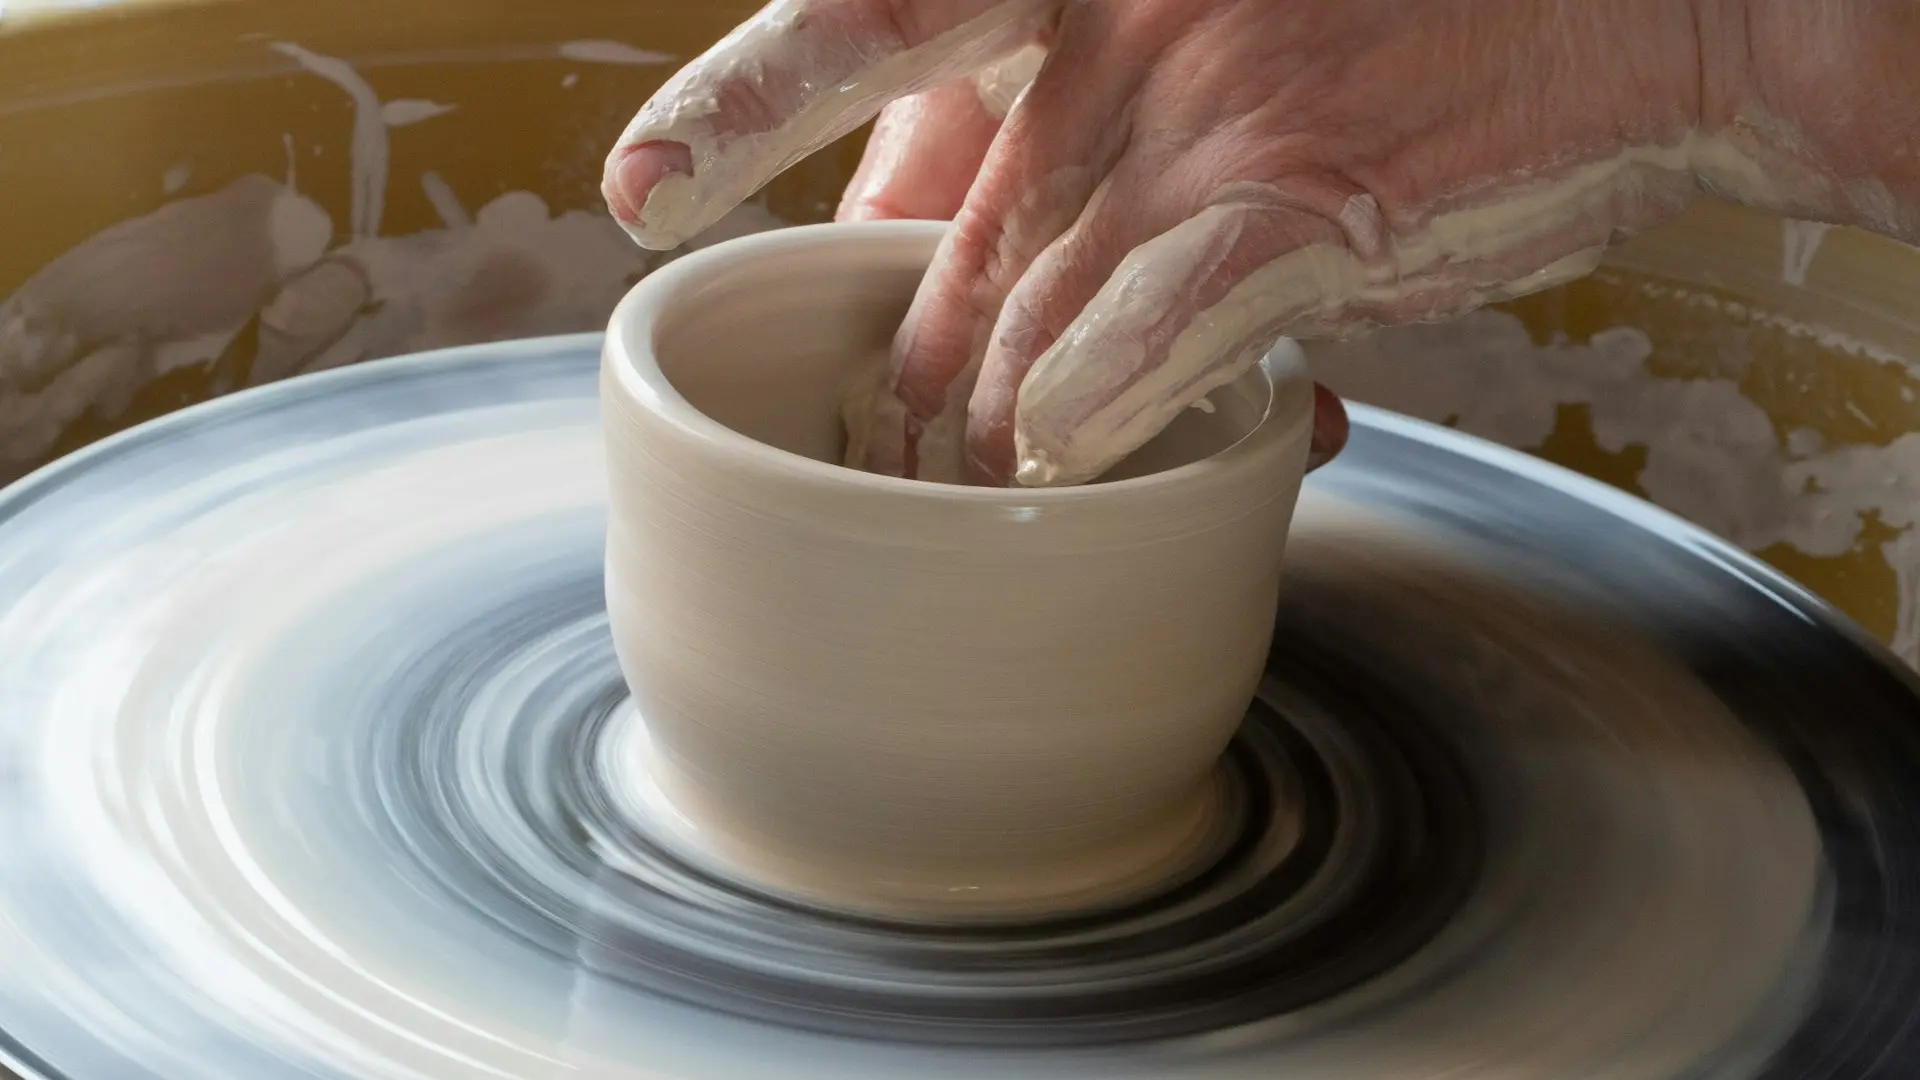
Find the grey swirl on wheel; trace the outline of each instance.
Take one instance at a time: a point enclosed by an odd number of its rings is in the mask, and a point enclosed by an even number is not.
[[[1233,813],[1186,871],[1149,896],[1047,922],[923,925],[858,917],[761,891],[703,855],[633,772],[647,733],[624,694],[601,607],[602,484],[591,337],[436,353],[302,380],[193,409],[81,453],[0,495],[0,943],[0,1047],[20,1072],[49,1077],[830,1077],[1781,1078],[1913,1077],[1920,1058],[1906,1021],[1920,996],[1913,960],[1920,757],[1914,685],[1885,656],[1769,571],[1653,511],[1475,441],[1360,408],[1353,447],[1304,497],[1267,681],[1218,778]]]

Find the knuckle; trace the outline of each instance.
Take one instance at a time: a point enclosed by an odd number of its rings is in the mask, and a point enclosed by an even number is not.
[[[973,313],[990,321],[996,317],[1012,283],[1008,278],[1012,263],[1007,256],[1008,235],[1004,215],[982,211],[970,201],[955,217],[949,259],[943,276],[956,298],[966,303]]]

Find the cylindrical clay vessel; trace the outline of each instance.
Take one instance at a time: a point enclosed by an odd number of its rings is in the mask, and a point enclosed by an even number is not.
[[[701,851],[769,889],[852,910],[933,920],[1004,917],[1111,903],[1178,872],[1218,826],[1223,790],[1213,768],[1254,693],[1270,642],[1284,546],[1308,451],[1312,386],[1299,360],[1278,354],[1211,397],[1102,481],[1067,490],[984,489],[901,480],[840,467],[842,389],[883,357],[944,231],[937,222],[810,226],[733,240],[679,259],[640,282],[614,314],[601,375],[611,503],[605,584],[618,655],[648,735],[625,766]]]

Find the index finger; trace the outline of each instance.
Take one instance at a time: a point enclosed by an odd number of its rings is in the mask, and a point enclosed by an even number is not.
[[[641,246],[657,250],[670,249],[699,233],[793,163],[860,126],[889,101],[977,69],[1039,37],[1050,23],[1061,0],[775,0],[666,82],[632,120],[607,160],[602,190],[617,220]]]

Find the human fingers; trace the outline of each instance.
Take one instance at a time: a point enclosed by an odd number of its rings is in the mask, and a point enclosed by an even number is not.
[[[1040,251],[1071,224],[1127,141],[1126,107],[1146,65],[1129,56],[1129,44],[1110,32],[1114,9],[1107,4],[1068,7],[1057,37],[1058,43],[1005,122],[931,266],[896,340],[886,387],[873,400],[865,458],[854,462],[867,470],[956,483],[966,478],[963,449],[967,402],[1003,300]]]
[[[1274,246],[1301,247],[1340,239],[1339,230],[1311,206],[1339,202],[1334,190],[1290,199],[1269,188],[1241,184],[1209,189],[1204,172],[1179,162],[1210,157],[1203,147],[1140,145],[1118,162],[1075,221],[1033,261],[1000,310],[968,407],[966,446],[970,479],[977,483],[1073,483],[1089,479],[1143,443],[1194,400],[1245,371],[1279,334],[1248,327],[1245,342],[1206,341],[1207,350],[1235,349],[1168,387],[1152,379],[1184,333],[1205,333],[1218,313],[1205,312],[1222,286],[1254,271]],[[1062,355],[1092,370],[1051,389],[1038,363]],[[1023,436],[1035,436],[1039,463],[1022,474]],[[1038,387],[1044,407],[1037,429],[1026,406]],[[1137,416],[1141,396],[1155,406],[1150,416]],[[1159,396],[1180,400],[1163,408]]]
[[[845,192],[835,220],[911,219],[948,220],[957,214],[1004,119],[1037,72],[1046,55],[1044,43],[1033,43],[961,79],[892,102],[880,111],[859,167]]]
[[[615,219],[644,247],[665,251],[691,238],[796,161],[866,122],[887,102],[967,74],[1043,36],[1060,0],[776,0],[671,78],[634,117],[607,159],[601,188]]]
[[[1146,442],[1196,399],[1243,374],[1280,336],[1318,337],[1387,324],[1440,318],[1575,278],[1593,268],[1609,237],[1667,196],[1667,185],[1642,177],[1631,184],[1594,186],[1577,208],[1561,206],[1537,226],[1494,235],[1474,227],[1470,212],[1426,214],[1391,229],[1370,193],[1296,176],[1285,187],[1243,181],[1214,186],[1210,201],[1115,258],[1113,253],[1137,232],[1160,226],[1182,192],[1207,188],[1175,179],[1146,194],[1106,202],[1135,208],[1127,214],[1078,222],[1061,246],[1082,248],[1082,258],[1050,261],[1021,283],[1022,307],[1043,330],[995,362],[991,382],[983,375],[974,405],[969,452],[995,477],[1035,486],[1079,483],[1092,479]],[[996,342],[1018,343],[1020,333],[996,333]],[[1003,455],[1009,431],[1013,454]]]
[[[1004,485],[1013,470],[1012,398],[1017,391],[1019,378],[1030,365],[997,373],[983,370],[970,411],[970,419],[992,416],[998,419],[970,425],[969,435],[978,448],[970,448],[971,480],[976,483]],[[1350,433],[1350,422],[1343,403],[1335,393],[1321,383],[1313,386],[1313,414],[1306,471],[1310,473],[1331,462],[1346,446]],[[989,399],[998,396],[1006,403],[1000,410],[980,403],[983,396]],[[988,391],[990,375],[1007,388],[999,393]]]
[[[1325,217],[1277,194],[1248,184],[1126,250],[1101,279],[1102,260],[1130,237],[1093,216],[1085,228],[1104,239],[1087,246],[1104,250],[1077,265],[1066,261],[1053,279],[1026,283],[1035,321],[1063,327],[1040,351],[1010,351],[996,368],[995,387],[976,396],[971,452],[995,478],[1030,486],[1065,485],[1093,479],[1152,438],[1191,403],[1244,374],[1284,333],[1312,334],[1346,316],[1348,302],[1359,294],[1339,228]],[[1060,310],[1085,294],[1089,277],[1101,280],[1080,311],[1068,317]]]
[[[988,111],[971,79],[959,79],[891,103],[881,110],[856,172],[846,188],[835,216],[840,221],[899,219],[948,220],[958,212],[1002,121]]]

